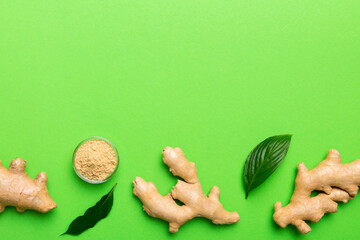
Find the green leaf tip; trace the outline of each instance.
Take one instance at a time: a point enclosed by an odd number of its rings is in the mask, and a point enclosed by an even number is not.
[[[247,199],[251,191],[263,183],[279,166],[285,157],[287,153],[291,140],[293,134],[286,134],[284,135],[276,135],[268,138],[263,141],[256,146],[250,153],[246,161],[244,169],[243,178],[245,189],[245,199]]]
[[[78,235],[90,228],[92,228],[101,220],[107,217],[111,210],[113,205],[113,193],[117,183],[115,183],[115,184],[110,191],[99,200],[95,205],[86,210],[86,211],[83,215],[78,217],[74,220],[72,221],[67,230],[67,231],[60,235],[61,236],[68,234],[69,235]]]

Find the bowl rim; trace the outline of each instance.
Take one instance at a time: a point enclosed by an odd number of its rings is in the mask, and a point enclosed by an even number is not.
[[[73,154],[72,160],[73,164],[73,168],[78,177],[84,181],[93,184],[100,184],[105,182],[112,178],[113,176],[116,172],[119,166],[119,163],[120,159],[118,151],[114,144],[109,140],[103,137],[97,136],[92,136],[81,141],[76,147]],[[76,154],[79,147],[86,142],[90,141],[92,140],[100,140],[104,141],[110,145],[114,151],[116,155],[116,158],[117,162],[115,167],[112,173],[110,174],[105,178],[101,180],[96,180],[87,178],[80,173],[76,167],[75,160]]]

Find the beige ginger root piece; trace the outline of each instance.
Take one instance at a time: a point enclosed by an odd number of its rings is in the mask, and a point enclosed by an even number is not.
[[[36,211],[44,213],[49,211],[57,207],[56,203],[53,201],[48,192],[46,184],[48,179],[46,173],[40,172],[35,179],[30,178],[25,171],[26,161],[20,158],[15,158],[10,164],[9,169],[4,168],[0,160],[0,213],[3,212],[6,206],[15,206],[18,212],[22,212],[28,209],[36,210]]]
[[[162,219],[169,222],[169,231],[175,234],[182,225],[195,217],[204,217],[209,219],[216,224],[232,224],[240,220],[239,216],[237,212],[229,212],[225,210],[219,200],[220,191],[217,186],[213,186],[208,197],[204,194],[198,178],[197,171],[194,163],[187,160],[182,150],[178,147],[175,148],[167,147],[163,150],[163,161],[169,168],[173,175],[181,177],[184,181],[178,180],[177,184],[173,188],[169,194],[162,196],[158,191],[155,185],[151,182],[147,182],[137,176],[133,182],[133,193],[140,199],[143,204],[143,208],[150,216]],[[180,206],[174,201],[175,198],[185,204]]]
[[[311,170],[308,170],[303,163],[299,163],[297,167],[298,171],[295,182],[295,188],[289,204],[283,208],[280,202],[275,203],[275,212],[273,216],[274,221],[280,226],[284,228],[289,224],[294,225],[304,235],[312,230],[304,220],[308,220],[316,223],[322,218],[325,213],[333,213],[337,212],[338,202],[342,202],[346,203],[354,198],[357,194],[360,183],[360,160],[357,159],[350,163],[345,164],[341,163],[340,155],[337,150],[332,149],[328,153],[327,157],[318,166]],[[322,191],[316,197],[310,197],[313,190]]]

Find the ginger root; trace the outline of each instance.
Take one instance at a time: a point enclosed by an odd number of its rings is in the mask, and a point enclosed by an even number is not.
[[[6,206],[15,206],[18,212],[22,212],[28,209],[32,209],[44,213],[49,211],[57,207],[56,203],[53,201],[48,192],[46,184],[48,179],[46,173],[40,172],[35,179],[30,178],[25,171],[26,161],[20,158],[15,158],[10,164],[9,169],[4,168],[0,160],[0,213],[3,212]]]
[[[290,224],[295,226],[304,235],[312,230],[304,220],[308,220],[316,223],[322,218],[325,213],[333,213],[337,212],[338,202],[342,202],[346,203],[354,198],[357,194],[360,183],[360,160],[357,159],[350,163],[345,164],[341,163],[340,155],[337,150],[332,149],[328,153],[327,157],[318,166],[311,170],[308,170],[303,163],[299,163],[297,167],[298,171],[295,182],[295,188],[289,204],[283,208],[280,202],[275,203],[275,211],[273,218],[276,223],[283,228]],[[321,191],[316,197],[309,197],[314,190]]]
[[[155,185],[151,182],[147,182],[137,176],[133,182],[133,193],[140,199],[143,204],[143,208],[150,216],[162,219],[169,222],[169,232],[176,233],[183,224],[195,217],[204,217],[209,219],[216,224],[232,224],[240,220],[237,212],[229,212],[225,210],[219,200],[220,191],[216,185],[212,188],[208,197],[204,194],[198,178],[197,171],[194,163],[187,160],[182,150],[178,147],[175,148],[167,147],[163,150],[163,161],[169,168],[173,175],[181,177],[184,181],[178,180],[177,184],[167,196],[162,196],[158,191]],[[174,201],[175,198],[185,204],[180,206]]]

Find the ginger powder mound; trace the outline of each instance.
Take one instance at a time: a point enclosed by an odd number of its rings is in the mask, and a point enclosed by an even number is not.
[[[85,177],[92,180],[103,180],[113,172],[117,164],[117,156],[114,150],[109,143],[102,140],[91,140],[84,143],[78,147],[75,157],[75,165],[79,173]]]

